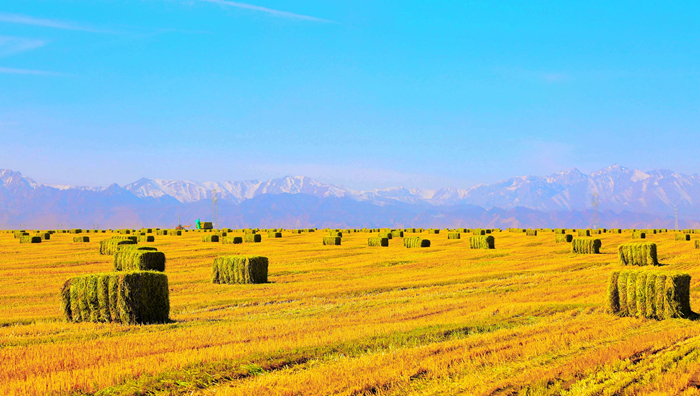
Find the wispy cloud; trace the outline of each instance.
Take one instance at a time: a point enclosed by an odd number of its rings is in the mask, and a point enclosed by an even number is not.
[[[45,27],[69,30],[82,31],[96,33],[113,33],[115,32],[96,28],[63,21],[43,19],[18,14],[0,13],[0,22],[21,24]]]
[[[312,21],[316,22],[335,23],[332,21],[328,20],[305,15],[297,14],[289,12],[271,9],[254,5],[226,0],[199,0],[204,2],[213,3],[225,6],[233,7],[256,11],[266,13],[274,16],[288,18],[292,19]]]
[[[31,50],[42,47],[47,44],[47,41],[35,39],[16,37],[4,36],[0,36],[0,56],[6,56],[11,55],[22,52]]]
[[[59,73],[39,70],[22,69],[10,68],[0,67],[0,74],[9,74],[32,75],[38,75],[53,76],[57,76],[61,74]]]

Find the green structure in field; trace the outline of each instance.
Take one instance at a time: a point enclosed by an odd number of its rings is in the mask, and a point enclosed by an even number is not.
[[[197,230],[201,229],[201,224],[200,219],[197,219],[196,222],[196,229],[199,229]]]

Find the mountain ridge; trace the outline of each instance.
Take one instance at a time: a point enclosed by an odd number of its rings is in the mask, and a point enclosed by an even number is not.
[[[700,178],[696,175],[688,176],[665,169],[648,171],[626,168],[616,164],[587,175],[575,168],[545,176],[521,176],[502,180],[492,184],[480,184],[466,190],[449,187],[434,190],[397,187],[364,191],[358,191],[322,182],[306,176],[291,176],[263,181],[256,180],[215,182],[174,181],[143,178],[122,187],[116,184],[105,187],[83,187],[43,184],[12,170],[0,170],[0,226],[11,227],[29,224],[45,224],[53,227],[70,224],[115,224],[120,222],[175,221],[172,212],[188,213],[194,211],[202,218],[210,217],[212,193],[216,189],[220,204],[222,221],[245,208],[255,208],[261,222],[266,208],[259,206],[261,202],[273,202],[282,208],[297,195],[314,197],[316,201],[300,199],[299,216],[306,219],[315,218],[313,225],[336,224],[341,220],[328,213],[317,216],[319,208],[335,205],[348,213],[347,223],[384,225],[378,221],[391,222],[393,213],[400,217],[411,213],[429,223],[443,223],[430,216],[443,216],[446,220],[456,222],[466,215],[474,223],[476,212],[463,213],[462,209],[469,207],[485,210],[485,216],[501,217],[501,209],[515,218],[534,212],[522,218],[539,224],[545,219],[564,218],[560,213],[578,213],[573,223],[580,224],[592,209],[591,200],[593,193],[598,194],[600,213],[623,213],[636,224],[667,224],[674,205],[678,205],[681,220],[700,218]],[[288,214],[278,213],[285,222],[296,223]],[[251,217],[242,216],[247,221],[255,223]],[[159,212],[159,216],[152,217],[149,212]],[[266,222],[273,223],[275,219],[267,218]],[[357,208],[355,214],[348,208]]]

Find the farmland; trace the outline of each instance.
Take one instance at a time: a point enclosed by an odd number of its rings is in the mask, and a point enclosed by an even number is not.
[[[320,230],[296,235],[284,230],[281,238],[271,238],[264,232],[260,243],[229,244],[202,242],[202,233],[189,232],[179,236],[156,236],[152,245],[165,254],[170,291],[171,323],[139,326],[98,323],[65,323],[59,309],[61,284],[70,277],[112,271],[112,256],[99,255],[99,242],[112,234],[90,234],[90,243],[73,243],[74,235],[57,233],[39,244],[21,244],[10,234],[0,232],[0,395],[133,395],[152,394],[195,395],[394,395],[415,394],[538,395],[677,394],[700,395],[700,323],[684,319],[658,320],[614,316],[605,312],[606,286],[610,272],[626,268],[618,265],[617,245],[632,242],[632,233],[594,235],[602,241],[599,254],[571,254],[571,243],[555,243],[554,233],[540,230],[535,237],[522,233],[494,232],[495,249],[469,249],[469,235],[450,240],[446,231],[404,235],[431,240],[429,247],[405,248],[400,237],[390,239],[388,247],[366,245],[377,233],[343,233],[341,246],[321,243],[328,233]],[[645,241],[656,243],[662,270],[680,270],[691,274],[690,306],[700,310],[700,252],[692,241],[678,241],[671,233],[647,234]],[[268,284],[212,284],[211,269],[215,257],[234,254],[266,256],[269,260]]]

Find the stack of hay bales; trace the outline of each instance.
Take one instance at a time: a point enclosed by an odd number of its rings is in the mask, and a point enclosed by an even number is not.
[[[430,247],[430,241],[426,239],[423,239],[419,237],[405,237],[403,240],[404,245],[406,248],[425,247]]]
[[[572,253],[581,254],[599,254],[602,244],[600,239],[586,238],[576,238],[572,240],[571,249],[572,247]]]
[[[492,236],[480,235],[470,236],[470,249],[495,249],[495,238]]]
[[[618,247],[618,263],[621,265],[635,265],[639,266],[654,265],[658,265],[657,250],[657,245],[654,243],[626,243],[628,244],[623,244]]]
[[[173,236],[181,236],[182,234],[182,230],[170,230],[169,232],[168,230],[168,235]]]
[[[581,237],[590,237],[591,235],[590,230],[578,230],[578,236]]]
[[[158,230],[156,233],[157,235],[164,236],[168,235],[168,230]]]
[[[538,233],[537,230],[527,229],[526,231],[526,235],[529,236],[537,236]]]
[[[90,238],[87,236],[77,236],[73,238],[73,242],[76,243],[81,243],[90,242]]]
[[[440,232],[440,230],[438,229],[429,229],[427,232],[430,234],[439,234]]]
[[[39,236],[42,240],[50,240],[51,236],[51,233],[45,232],[41,232],[43,233],[39,233],[35,236]]]
[[[691,276],[685,273],[673,272],[652,272],[637,270],[630,270],[626,271],[615,271],[611,273],[608,284],[607,299],[607,312],[621,316],[634,316],[655,319],[690,318],[694,316],[690,306],[689,297]]]
[[[268,258],[260,256],[222,256],[214,259],[212,270],[212,282],[216,284],[252,284],[267,283],[268,279]]]
[[[461,234],[457,232],[450,232],[452,233],[448,233],[447,239],[461,239]]]
[[[167,277],[164,273],[145,271],[135,271],[104,274],[86,275],[73,278],[65,282],[61,291],[61,309],[66,320],[72,322],[110,322],[126,324],[139,324],[162,323],[168,322],[170,309],[168,281]]]
[[[249,243],[257,243],[261,242],[262,239],[260,234],[244,234],[244,242]]]
[[[680,233],[676,233],[675,236],[675,240],[678,241],[690,241],[691,239],[691,238],[690,234]]]
[[[481,236],[486,235],[486,234],[485,230],[479,229],[474,229],[472,233],[473,235],[477,236]]]
[[[126,247],[121,249],[114,255],[113,266],[114,271],[155,271],[164,272],[166,260],[164,253],[158,251],[154,248],[142,247],[136,247]]]
[[[115,236],[111,238],[100,241],[100,255],[114,255],[118,250],[119,246],[128,245],[133,245],[137,243],[137,237],[133,236],[125,237],[127,236]]]
[[[150,235],[146,235],[144,236],[138,236],[137,241],[138,243],[145,242],[154,242],[155,240],[154,236]]]
[[[374,237],[370,237],[372,238],[368,238],[368,246],[375,246],[388,247],[389,245],[389,240],[388,238]]]
[[[29,236],[29,233],[28,233],[24,231],[16,231],[12,234],[14,234],[14,238],[16,239],[20,238],[24,236]]]
[[[205,230],[209,230],[213,229],[213,225],[212,222],[200,222],[200,229]]]
[[[572,242],[573,238],[574,237],[570,234],[564,234],[566,235],[559,234],[555,234],[555,243],[568,243]]]
[[[232,236],[228,236],[223,238],[222,238],[221,242],[223,243],[221,244],[242,244],[243,242],[243,238],[239,236],[234,237]]]
[[[396,238],[400,237],[403,238],[404,236],[404,232],[399,230],[393,230],[395,231],[391,231],[391,233],[392,237],[396,237]]]
[[[341,239],[343,235],[342,232],[338,231],[330,231],[329,234],[330,237],[341,237]]]
[[[19,242],[22,243],[40,243],[42,242],[42,238],[39,236],[22,236],[19,238]]]
[[[213,235],[206,235],[201,237],[201,241],[204,242],[219,242],[220,240],[219,236],[215,234],[211,234]]]
[[[268,232],[268,238],[280,238],[282,237],[282,233],[280,232],[270,231],[272,232]]]
[[[342,239],[341,237],[333,236],[326,236],[328,237],[323,237],[323,245],[341,245],[341,241]]]
[[[632,234],[632,238],[635,239],[646,239],[646,232],[638,231],[633,231]]]

